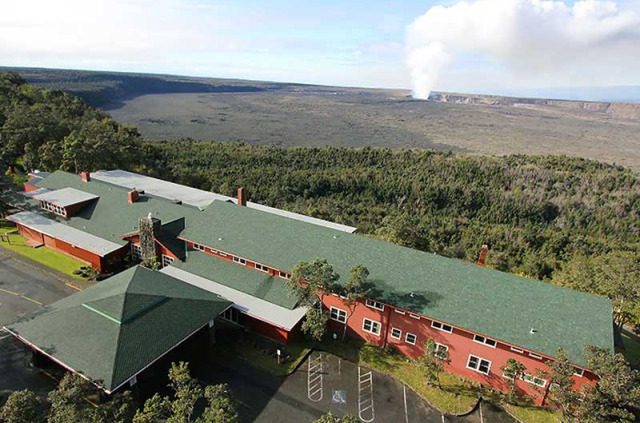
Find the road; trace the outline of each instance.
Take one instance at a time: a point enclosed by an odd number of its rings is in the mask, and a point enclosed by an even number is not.
[[[54,302],[75,292],[72,288],[67,287],[63,282],[41,271],[37,265],[31,263],[26,259],[16,258],[6,250],[0,248],[0,326],[10,323],[26,314],[30,313],[47,304]]]

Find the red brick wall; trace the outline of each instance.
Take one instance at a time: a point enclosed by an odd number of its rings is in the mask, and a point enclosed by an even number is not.
[[[278,328],[268,323],[245,314],[244,314],[243,318],[243,322],[244,326],[250,330],[275,341],[283,344],[287,343],[289,339],[290,333],[284,329]]]

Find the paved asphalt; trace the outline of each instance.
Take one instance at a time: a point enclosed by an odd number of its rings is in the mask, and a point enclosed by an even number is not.
[[[0,326],[7,324],[45,305],[56,301],[75,292],[61,281],[43,272],[36,264],[32,264],[27,260],[14,259],[12,254],[0,248]],[[4,332],[0,331],[0,393],[13,390],[30,389],[43,395],[55,387],[55,383],[31,365],[31,351],[23,344]]]
[[[482,404],[482,418],[480,408],[465,417],[444,416],[430,407],[411,390],[395,379],[372,371],[370,384],[366,376],[367,370],[328,354],[315,352],[298,369],[295,373],[285,378],[278,378],[260,372],[238,359],[228,358],[221,360],[209,357],[207,364],[199,363],[194,366],[194,375],[206,383],[228,383],[241,404],[240,411],[242,422],[269,423],[293,422],[298,423],[310,423],[329,411],[338,415],[349,414],[357,416],[365,423],[515,423],[506,413],[486,404]],[[322,361],[322,371],[317,372],[315,365]]]
[[[34,263],[33,265],[25,259],[21,260],[15,258],[5,250],[0,248],[0,326],[8,324],[24,315],[34,311],[42,306],[56,301],[75,292],[72,288],[67,287],[63,282],[43,272]]]

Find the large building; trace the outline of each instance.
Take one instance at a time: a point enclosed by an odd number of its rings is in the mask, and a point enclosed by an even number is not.
[[[243,188],[236,199],[120,170],[78,175],[61,172],[37,175],[26,184],[24,197],[4,200],[23,210],[8,217],[33,244],[57,249],[86,261],[102,272],[116,269],[125,255],[141,256],[138,222],[144,218],[152,220],[157,255],[162,266],[160,273],[223,297],[234,304],[222,314],[228,321],[285,344],[295,335],[306,312],[287,291],[286,284],[296,263],[325,257],[345,281],[352,267],[362,263],[370,272],[369,281],[375,286],[370,298],[358,305],[347,323],[350,334],[382,347],[391,346],[413,358],[423,353],[423,342],[434,338],[439,348],[448,349],[449,361],[444,365],[449,371],[500,390],[508,389],[508,377],[499,369],[512,357],[528,368],[518,388],[542,403],[550,386],[537,372],[548,368],[546,363],[562,347],[576,368],[576,387],[597,380],[589,370],[583,353],[587,344],[613,351],[612,305],[607,299],[381,241],[355,233],[354,228],[248,202]],[[324,296],[333,331],[342,332],[348,311],[339,295]]]

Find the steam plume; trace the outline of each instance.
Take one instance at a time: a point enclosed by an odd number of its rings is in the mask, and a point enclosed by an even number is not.
[[[448,7],[436,6],[414,20],[407,28],[406,45],[406,63],[410,71],[414,97],[426,99],[437,84],[441,75],[457,56],[467,53],[481,55],[500,66],[504,66],[517,74],[527,75],[562,73],[574,65],[602,64],[607,59],[611,67],[616,67],[616,59],[640,56],[640,16],[632,12],[622,12],[614,1],[589,0],[576,2],[572,7],[561,1],[545,0],[476,0],[471,2],[461,1]]]

